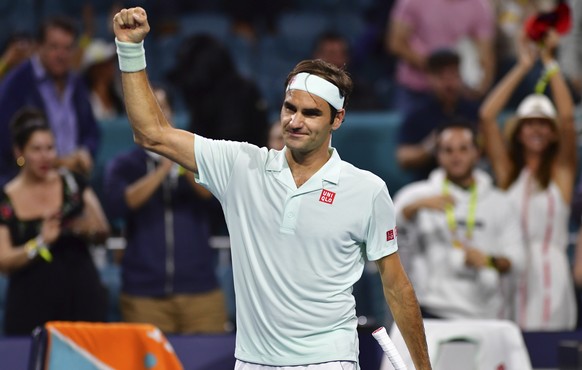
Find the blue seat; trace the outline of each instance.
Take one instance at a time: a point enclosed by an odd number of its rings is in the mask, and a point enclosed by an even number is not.
[[[289,12],[282,14],[279,18],[277,23],[278,35],[278,43],[282,50],[287,52],[289,57],[296,60],[310,58],[315,41],[320,34],[333,28],[333,24],[329,16],[324,13],[302,12]]]
[[[362,16],[356,13],[350,12],[341,12],[334,15],[332,20],[333,24],[333,29],[344,36],[348,39],[351,45],[355,45],[358,40],[360,36],[362,36],[366,29],[366,24]]]
[[[181,35],[188,36],[196,34],[208,34],[224,42],[228,37],[230,33],[231,22],[229,18],[223,14],[210,12],[199,12],[201,13],[189,14],[181,16],[179,20],[180,29]]]
[[[180,35],[169,35],[150,39],[149,45],[145,45],[148,75],[152,81],[156,82],[165,81],[168,72],[174,67],[177,53],[184,38]]]
[[[94,16],[94,37],[103,39],[112,42],[114,35],[112,29],[112,23],[113,23],[111,15],[107,13],[99,13]]]
[[[66,15],[72,17],[79,18],[82,13],[84,5],[84,2],[75,0],[44,0],[41,4],[41,12],[42,16],[47,17],[45,16]]]
[[[121,291],[121,267],[118,265],[110,261],[106,266],[99,271],[102,283],[106,287],[108,294],[108,308],[107,321],[112,322],[122,321],[119,304],[119,299]]]
[[[8,280],[6,276],[0,274],[0,337],[3,333],[4,323],[4,316],[6,301],[6,296],[8,284]]]
[[[390,193],[394,194],[403,186],[410,182],[410,176],[400,168],[396,159],[396,143],[398,129],[402,118],[396,113],[389,111],[381,112],[348,112],[345,121],[339,129],[332,134],[332,146],[337,148],[342,159],[362,169],[370,171],[380,177],[387,183]]]
[[[256,61],[256,54],[252,42],[245,38],[237,35],[232,35],[226,40],[225,45],[230,53],[238,71],[244,77],[252,79],[255,75],[255,71],[253,67]]]
[[[257,55],[255,74],[257,83],[265,100],[267,101],[270,111],[277,111],[280,109],[284,95],[284,83],[288,74],[300,59],[288,58],[283,50],[281,50],[281,46],[277,37],[265,38],[260,42]]]
[[[18,1],[0,0],[0,46],[1,48],[12,34],[24,32],[33,36],[38,26],[35,19],[31,14],[31,10],[33,7],[33,1],[31,0]]]

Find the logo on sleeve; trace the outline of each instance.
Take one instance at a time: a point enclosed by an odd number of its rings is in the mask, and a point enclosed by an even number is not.
[[[324,203],[331,204],[333,203],[336,193],[332,192],[328,190],[323,189],[320,196],[319,200]]]
[[[396,228],[387,231],[386,234],[386,239],[387,241],[391,241],[395,239],[395,238],[398,234],[397,231],[397,227],[394,227]]]

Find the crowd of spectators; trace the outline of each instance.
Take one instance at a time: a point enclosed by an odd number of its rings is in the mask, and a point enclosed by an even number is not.
[[[129,144],[104,166],[94,166],[102,143],[101,122],[125,119],[120,78],[110,24],[111,14],[124,5],[151,7],[153,40],[146,48],[153,81],[161,87],[156,91],[169,119],[176,110],[188,117],[183,126],[208,138],[244,141],[279,150],[283,145],[277,121],[286,76],[281,73],[302,59],[317,58],[348,70],[355,86],[348,110],[397,112],[400,122],[395,153],[401,169],[415,181],[401,189],[390,189],[395,200],[402,254],[426,318],[501,318],[513,320],[524,330],[570,330],[577,327],[576,292],[582,285],[582,232],[573,244],[568,235],[579,232],[582,192],[577,154],[575,105],[582,92],[581,5],[569,0],[573,27],[564,36],[551,29],[535,44],[523,32],[525,21],[536,14],[553,11],[544,1],[463,0],[323,1],[319,4],[305,1],[163,1],[60,2],[61,9],[34,14],[39,28],[20,30],[5,39],[0,61],[0,265],[9,282],[5,334],[17,334],[53,318],[101,320],[107,302],[92,268],[70,288],[72,292],[87,283],[98,301],[71,302],[65,309],[55,303],[55,314],[20,323],[11,318],[24,297],[17,290],[53,275],[56,263],[86,263],[89,244],[103,246],[110,231],[126,240],[125,255],[110,262],[119,263],[121,274],[120,310],[125,321],[149,321],[170,333],[222,332],[228,319],[224,296],[214,271],[218,258],[210,246],[210,235],[228,235],[221,212],[211,195],[175,164]],[[49,182],[48,191],[65,194],[50,215],[32,208],[22,198],[42,197],[37,186]],[[52,243],[53,265],[42,255]],[[68,249],[80,247],[84,252],[69,255]],[[58,171],[43,167],[51,159]],[[96,197],[91,186],[105,190]]]

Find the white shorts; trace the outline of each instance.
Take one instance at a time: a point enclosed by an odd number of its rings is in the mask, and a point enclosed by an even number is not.
[[[345,361],[336,361],[317,364],[306,365],[290,366],[274,366],[262,365],[244,362],[237,359],[236,361],[234,370],[357,370],[357,366],[355,362]]]

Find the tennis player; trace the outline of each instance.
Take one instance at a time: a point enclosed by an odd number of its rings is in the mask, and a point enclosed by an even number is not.
[[[260,148],[247,143],[213,140],[173,128],[162,113],[151,90],[146,73],[143,41],[150,29],[145,11],[141,7],[120,10],[113,19],[123,84],[125,103],[136,143],[169,158],[195,173],[197,181],[209,189],[221,203],[230,233],[237,309],[236,369],[358,369],[358,347],[357,322],[352,287],[361,276],[366,258],[377,261],[388,303],[408,346],[418,370],[430,369],[425,337],[418,304],[412,287],[402,268],[397,251],[397,238],[393,205],[385,183],[378,177],[342,161],[335,149],[329,147],[332,132],[340,127],[345,115],[345,107],[352,84],[346,73],[322,61],[302,61],[289,74],[280,118],[285,144],[281,151]]]

